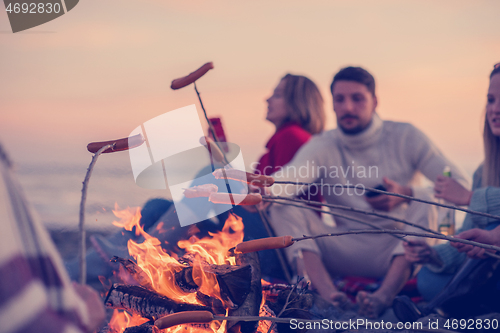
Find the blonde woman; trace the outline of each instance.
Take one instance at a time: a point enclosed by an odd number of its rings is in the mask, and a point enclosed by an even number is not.
[[[435,183],[436,197],[444,199],[456,205],[467,205],[470,209],[495,215],[500,215],[500,62],[494,68],[490,75],[490,82],[488,92],[483,137],[484,142],[485,160],[474,173],[473,186],[471,191],[463,187],[451,178],[439,176]],[[440,292],[451,279],[457,280],[455,274],[458,270],[463,271],[462,265],[466,258],[465,251],[469,257],[484,258],[484,250],[474,247],[457,243],[442,244],[431,248],[424,243],[405,244],[405,256],[407,260],[425,265],[418,276],[418,287],[425,300],[432,300]],[[500,244],[500,230],[496,227],[500,221],[475,215],[467,214],[462,227],[456,237],[461,238],[496,244]]]

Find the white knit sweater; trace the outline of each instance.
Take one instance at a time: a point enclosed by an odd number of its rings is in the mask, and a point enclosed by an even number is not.
[[[375,114],[369,128],[357,135],[347,135],[338,129],[331,130],[314,137],[298,151],[293,160],[280,171],[272,175],[278,180],[286,180],[308,182],[321,182],[329,184],[348,184],[373,187],[383,183],[383,176],[404,185],[411,185],[414,197],[429,198],[429,190],[415,185],[416,175],[420,172],[433,182],[446,166],[450,166],[453,178],[468,186],[469,181],[461,170],[449,161],[425,135],[411,124],[388,121],[383,121]],[[369,235],[365,234],[322,238],[315,241],[300,241],[289,248],[288,257],[293,258],[299,249],[314,251],[322,255],[325,265],[333,275],[355,275],[381,277],[385,275],[394,254],[403,253],[400,241],[388,235]],[[341,217],[335,217],[336,227],[331,227],[319,222],[310,223],[299,217],[293,221],[272,221],[277,234],[297,233],[292,236],[370,228]],[[374,210],[366,201],[362,188],[357,190],[323,187],[323,198],[329,203],[347,206],[365,210]],[[418,212],[427,206],[415,203],[400,205],[388,214],[419,224],[429,226],[428,214]],[[416,231],[391,220],[344,211],[335,211],[374,224],[383,229],[404,229]],[[300,187],[288,185],[274,185],[272,189],[273,195],[292,196],[300,194]],[[409,205],[413,205],[419,209],[409,209]],[[414,216],[407,216],[410,210]]]

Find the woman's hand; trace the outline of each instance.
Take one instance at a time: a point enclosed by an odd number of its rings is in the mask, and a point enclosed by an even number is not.
[[[472,194],[472,192],[463,187],[463,186],[454,179],[446,176],[441,175],[437,177],[434,188],[436,198],[443,199],[456,205],[460,205],[464,206],[469,205]]]
[[[408,240],[402,244],[405,250],[405,258],[408,262],[416,264],[431,264],[441,266],[442,262],[437,253],[432,247],[428,245],[426,241],[418,239],[420,240]]]
[[[477,228],[468,230],[461,233],[455,236],[457,238],[469,240],[479,242],[484,244],[488,244],[498,246],[500,245],[500,227],[496,227],[496,228],[490,231],[490,230],[477,229]],[[460,252],[465,252],[468,257],[475,259],[481,259],[486,258],[485,254],[486,250],[482,248],[471,245],[461,243],[453,242],[449,243],[456,248]]]

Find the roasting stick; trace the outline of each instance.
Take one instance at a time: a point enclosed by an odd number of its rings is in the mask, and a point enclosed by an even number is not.
[[[319,206],[325,206],[330,208],[344,210],[362,214],[375,216],[396,221],[425,231],[434,234],[440,235],[441,233],[438,232],[420,225],[415,224],[411,222],[384,214],[378,213],[374,211],[367,211],[351,207],[339,205],[323,203],[315,201],[285,197],[277,196],[263,196],[263,201],[271,202],[281,204],[287,204],[278,200],[295,202],[314,205]],[[321,212],[328,213],[328,212],[320,210]],[[305,208],[309,208],[308,206],[302,206]],[[339,216],[348,218],[342,215]]]
[[[500,216],[471,210],[466,208],[462,208],[457,206],[444,204],[432,201],[417,198],[397,193],[390,192],[368,187],[363,187],[363,189],[370,192],[374,192],[402,198],[414,201],[428,204],[440,207],[461,211],[472,214],[500,220]],[[355,188],[361,188],[360,186],[354,185],[330,184],[298,182],[288,181],[274,181],[274,184],[306,186],[326,186],[330,187]]]
[[[89,166],[83,183],[82,194],[80,205],[79,221],[80,243],[79,259],[80,271],[80,279],[79,277],[80,284],[85,285],[86,283],[86,262],[85,258],[86,254],[86,231],[84,226],[85,218],[85,207],[87,194],[88,184],[94,167],[97,161],[97,158],[106,150],[114,147],[114,144],[107,144],[98,149],[93,156],[91,162]]]
[[[311,320],[296,318],[282,318],[262,316],[223,316],[215,315],[208,311],[187,311],[185,312],[180,312],[168,315],[165,316],[156,320],[154,324],[157,328],[161,330],[175,326],[184,324],[197,323],[208,323],[215,320],[223,321],[227,320],[240,321],[271,321],[273,322],[290,324],[292,319],[298,322],[315,322],[324,323],[324,319],[309,319]],[[426,332],[449,333],[454,331],[438,329],[427,329],[424,328],[420,329],[411,329],[414,331]],[[348,328],[350,323],[349,321],[340,321],[328,320],[328,323],[333,326],[337,323],[346,323]],[[359,327],[367,327],[368,325],[363,319],[363,324],[357,325]],[[395,322],[392,326],[396,326]]]
[[[207,113],[205,109],[199,92],[196,85],[196,81],[204,75],[210,70],[214,68],[213,62],[208,62],[203,65],[199,68],[193,72],[186,76],[173,80],[171,84],[171,89],[176,90],[184,87],[193,83],[195,91],[199,100],[205,118],[208,124],[211,133],[215,141],[212,141],[218,149],[216,150],[214,146],[210,146],[209,140],[206,139],[207,147],[209,149],[211,157],[217,157],[213,154],[217,154],[221,153],[223,157],[225,162],[229,165],[227,158],[220,146],[218,142],[219,140],[213,127],[211,123],[208,118]],[[226,187],[228,192],[231,192],[229,184],[226,178]],[[215,169],[213,162],[211,163],[212,171],[216,170]],[[230,203],[234,206],[234,202]]]
[[[353,221],[370,227],[374,229],[383,230],[382,228],[375,225],[371,223],[360,220],[341,214],[323,210],[319,208],[311,207],[306,205],[289,203],[288,202],[272,201],[271,201],[277,204],[288,205],[311,210],[330,215],[337,217],[339,217]],[[390,235],[401,240],[405,240],[405,238],[401,236],[395,235]],[[270,200],[262,200],[264,201],[268,201],[269,203]]]
[[[382,229],[366,222],[351,218],[351,217],[335,213],[324,211],[320,209],[300,204],[285,203],[273,200],[274,203],[284,204],[317,211],[341,217],[365,224],[376,230],[351,230],[347,232],[325,234],[313,236],[305,236],[301,238],[295,238],[290,241],[286,241],[283,237],[290,237],[292,236],[271,237],[243,242],[228,251],[232,253],[242,253],[255,252],[270,249],[278,249],[290,246],[296,241],[331,236],[339,236],[349,234],[381,233],[394,235],[396,237],[404,240],[404,238],[397,235],[408,236],[413,236],[440,239],[467,244],[497,251],[500,251],[499,247],[443,235],[438,233],[419,233],[407,231]],[[261,201],[258,198],[255,194],[250,194],[239,204],[248,205],[255,205]],[[218,200],[209,200],[215,203],[227,204],[227,193],[211,193],[209,199],[217,195]],[[486,255],[500,260],[500,256],[489,252],[485,252]],[[225,196],[220,196],[222,194]],[[417,226],[412,224],[410,225]]]
[[[368,230],[351,230],[342,232],[322,234],[313,236],[306,236],[295,238],[291,236],[285,236],[266,238],[253,240],[240,243],[229,250],[232,253],[244,253],[255,252],[266,249],[279,248],[285,248],[293,244],[298,241],[300,241],[325,237],[339,236],[353,234],[390,234],[431,238],[447,240],[451,242],[456,242],[479,247],[489,250],[500,251],[500,247],[457,238],[448,236],[414,232],[400,230],[374,229]],[[500,256],[489,252],[484,253],[490,253],[489,256],[500,259]]]
[[[80,244],[79,257],[80,275],[79,280],[82,285],[86,284],[86,262],[85,258],[86,254],[86,231],[84,226],[85,224],[85,207],[87,195],[88,184],[94,167],[99,156],[104,153],[110,153],[118,151],[122,151],[142,145],[144,143],[144,139],[141,134],[139,134],[131,137],[102,142],[93,142],[88,144],[87,148],[89,152],[94,153],[83,182],[82,195],[80,204],[79,221]]]
[[[263,182],[248,180],[244,177],[245,172],[237,170],[233,170],[233,175],[228,175],[229,179],[237,180],[249,183],[256,186],[264,187],[268,187],[274,184],[287,185],[308,186],[337,187],[358,189],[362,189],[370,192],[374,192],[402,198],[414,201],[419,202],[450,209],[457,210],[472,214],[500,220],[500,216],[476,211],[451,205],[444,204],[432,201],[417,198],[397,193],[390,192],[368,187],[356,185],[350,185],[334,184],[298,182],[292,181],[280,181],[274,180],[274,178],[270,176],[254,175],[254,177],[260,176],[270,180]]]

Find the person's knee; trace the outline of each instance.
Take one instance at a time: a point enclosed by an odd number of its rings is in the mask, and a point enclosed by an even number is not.
[[[452,278],[453,276],[452,274],[448,274],[438,273],[433,272],[424,266],[417,275],[417,288],[422,297],[427,301],[431,300],[440,293]]]

